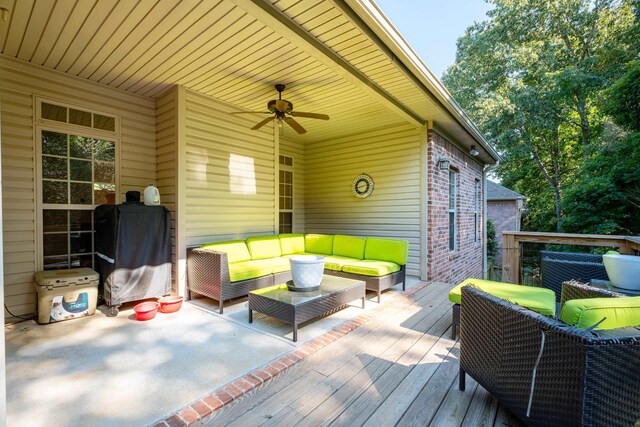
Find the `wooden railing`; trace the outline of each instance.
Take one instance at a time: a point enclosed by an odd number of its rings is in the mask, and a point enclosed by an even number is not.
[[[557,233],[531,232],[503,232],[503,262],[502,281],[508,283],[513,283],[518,284],[520,281],[521,257],[522,243],[566,244],[569,245],[581,245],[595,247],[616,247],[621,254],[640,254],[640,237],[600,235]]]

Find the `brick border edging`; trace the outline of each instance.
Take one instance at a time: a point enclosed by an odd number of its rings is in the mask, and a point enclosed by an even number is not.
[[[359,327],[367,323],[376,316],[370,314],[364,314],[342,323],[285,355],[259,368],[255,369],[249,373],[216,389],[205,397],[197,400],[177,411],[167,418],[156,423],[153,427],[179,427],[188,426],[197,421],[204,419],[247,393],[260,387],[281,373],[300,362]],[[422,282],[400,293],[397,297],[410,297],[428,285],[428,282]]]

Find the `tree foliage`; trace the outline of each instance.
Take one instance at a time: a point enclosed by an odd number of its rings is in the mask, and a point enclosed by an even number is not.
[[[601,108],[604,92],[624,71],[622,65],[638,57],[639,45],[636,2],[629,0],[489,0],[495,7],[488,14],[490,20],[472,25],[459,40],[456,61],[442,79],[463,107],[467,109],[486,136],[496,145],[503,158],[496,172],[505,185],[528,196],[529,215],[524,226],[539,231],[562,230],[565,220],[565,192],[580,180],[582,170],[593,156],[600,156],[603,132],[607,127],[608,116]]]

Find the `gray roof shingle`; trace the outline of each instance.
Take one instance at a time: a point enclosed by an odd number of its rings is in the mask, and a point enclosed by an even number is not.
[[[501,185],[493,182],[487,179],[487,200],[512,200],[525,199],[525,196],[524,196]]]

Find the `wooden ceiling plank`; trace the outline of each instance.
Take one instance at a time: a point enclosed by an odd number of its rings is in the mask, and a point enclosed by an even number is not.
[[[17,56],[19,58],[28,62],[31,58],[42,37],[45,28],[49,20],[56,2],[55,0],[40,0],[36,3],[32,12],[31,17],[25,31],[25,36]]]
[[[316,10],[316,8],[321,9],[331,8],[332,6],[327,4],[327,2],[323,0],[317,0],[313,1],[307,0],[296,4],[282,11],[287,15],[293,19],[299,21],[301,15],[308,14],[308,13],[315,14],[314,10]]]
[[[3,51],[9,34],[11,18],[6,21],[0,21],[0,50]],[[11,11],[16,9],[16,4],[17,0],[4,0],[0,2],[1,5]]]
[[[309,22],[319,17],[327,14],[331,12],[337,12],[333,6],[329,3],[323,0],[311,7],[307,7],[306,10],[301,10],[295,13],[295,15],[289,11],[286,12],[295,20],[300,23],[305,25]],[[332,16],[336,16],[334,13]]]
[[[124,60],[135,65],[126,69],[113,70],[102,78],[110,85],[122,88],[132,85],[124,83],[129,79],[136,79],[132,76],[147,74],[166,60],[165,54],[170,56],[170,50],[174,47],[170,44],[191,26],[185,22],[193,22],[204,15],[212,8],[209,2],[202,3],[198,0],[181,1],[179,6],[172,10],[163,20],[144,36],[142,40],[127,54],[127,58],[135,58],[135,61]]]
[[[278,8],[282,11],[284,12],[285,11],[291,7],[299,3],[301,3],[305,0],[279,0],[277,1],[273,1],[273,5]]]
[[[298,21],[301,25],[308,29],[309,31],[317,29],[319,27],[324,25],[328,22],[338,18],[341,14],[339,11],[332,7],[328,10],[322,14],[317,15],[311,18],[306,20],[302,19],[303,20]]]
[[[113,2],[108,2],[100,1],[94,7],[82,26],[78,31],[73,40],[70,44],[67,50],[55,67],[59,71],[67,72],[76,60],[83,55],[88,43],[90,43],[95,36],[100,33],[109,32],[103,29],[111,12],[118,6]]]
[[[141,94],[145,93],[164,81],[164,76],[172,75],[183,67],[183,63],[199,52],[206,52],[214,46],[218,46],[220,40],[225,40],[236,26],[243,27],[251,24],[255,19],[247,16],[242,11],[225,1],[217,5],[215,9],[211,9],[204,17],[189,25],[188,29],[181,34],[166,47],[154,59],[155,66],[135,84],[128,86],[129,90]]]
[[[169,14],[178,6],[173,0],[160,0],[142,20],[132,28],[130,33],[122,41],[107,57],[96,72],[91,75],[91,79],[108,84],[112,70],[117,69],[128,68],[136,59],[128,56],[129,52],[136,47],[141,40],[145,40],[145,37],[151,29],[156,28],[165,18]]]
[[[98,71],[109,56],[130,34],[133,28],[139,24],[142,19],[152,10],[156,3],[156,0],[145,0],[137,3],[135,7],[121,24],[120,26],[110,32],[108,40],[96,54],[76,75],[86,78],[90,78]]]
[[[57,41],[70,18],[77,0],[58,0],[46,25],[30,60],[34,64],[42,65],[48,56],[51,50]]]
[[[284,37],[295,42],[299,47],[316,59],[320,61],[372,97],[375,101],[380,103],[413,125],[418,126],[423,126],[425,122],[417,114],[395,99],[381,88],[369,80],[358,70],[308,32],[292,21],[275,7],[260,0],[231,0],[235,4],[259,19]]]
[[[139,0],[131,0],[129,1],[121,1],[113,9],[107,19],[108,27],[106,31],[98,31],[87,45],[82,55],[78,56],[74,62],[69,68],[67,72],[70,74],[77,75],[99,54],[112,36],[124,23],[127,18],[138,4]]]
[[[26,33],[25,33],[31,17],[34,6],[34,0],[20,0],[19,7],[16,3],[10,13],[9,29],[3,48],[2,53],[8,56],[17,57],[21,45]]]
[[[54,68],[58,63],[67,50],[70,44],[76,36],[77,33],[84,23],[92,10],[95,6],[96,0],[91,0],[87,1],[79,1],[73,6],[69,17],[52,47],[49,51],[42,65],[48,68]]]

